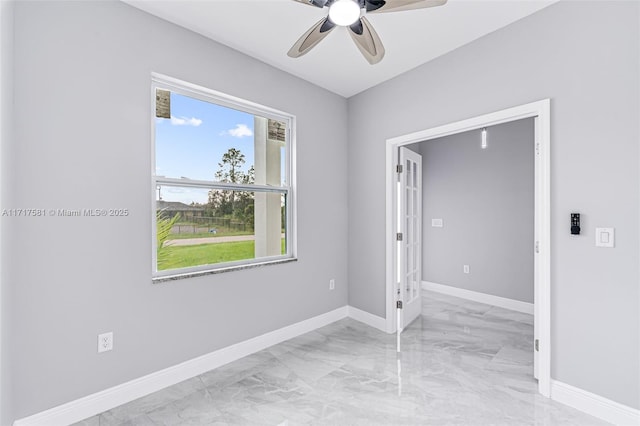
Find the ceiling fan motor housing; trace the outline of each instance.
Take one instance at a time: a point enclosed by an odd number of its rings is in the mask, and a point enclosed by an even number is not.
[[[361,9],[367,8],[366,9],[367,12],[379,9],[380,8],[385,5],[386,1],[384,0],[352,0],[359,4]],[[317,7],[322,8],[326,6],[328,7],[337,0],[308,0],[309,3]]]

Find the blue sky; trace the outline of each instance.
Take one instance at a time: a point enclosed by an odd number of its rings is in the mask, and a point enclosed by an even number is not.
[[[238,148],[245,156],[245,163],[242,169],[246,172],[253,164],[253,130],[254,124],[253,115],[173,93],[171,93],[171,119],[156,119],[156,175],[174,178],[187,178],[197,180],[214,180],[214,174],[219,168],[222,156],[230,147]],[[179,201],[189,204],[193,201],[198,202],[206,202],[206,191],[164,187],[162,191],[163,199],[169,201]]]

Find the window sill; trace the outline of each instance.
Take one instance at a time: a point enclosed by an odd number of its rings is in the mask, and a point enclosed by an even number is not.
[[[297,261],[297,258],[288,258],[284,259],[273,260],[257,263],[238,265],[215,269],[201,271],[181,273],[178,274],[151,278],[154,284],[160,283],[204,276],[225,273],[235,271],[251,269],[272,265],[284,264]]]

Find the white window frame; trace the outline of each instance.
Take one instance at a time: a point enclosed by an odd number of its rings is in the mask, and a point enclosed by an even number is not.
[[[152,281],[160,282],[249,268],[271,264],[277,264],[296,260],[297,247],[296,240],[296,201],[295,178],[295,159],[296,119],[294,115],[248,101],[201,86],[156,73],[151,73],[151,95],[150,104],[151,126],[151,203]],[[156,89],[164,89],[181,95],[285,123],[286,127],[285,160],[285,186],[278,187],[252,184],[247,185],[210,181],[176,179],[156,176],[156,136],[155,132],[156,120],[155,108],[156,96]],[[190,187],[206,189],[231,189],[241,191],[280,193],[286,195],[286,240],[287,254],[214,264],[159,271],[157,269],[156,202],[157,185],[170,186]]]

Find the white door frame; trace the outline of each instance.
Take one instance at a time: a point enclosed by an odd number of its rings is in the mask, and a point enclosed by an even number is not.
[[[387,139],[386,146],[386,331],[393,334],[396,330],[396,322],[394,286],[397,274],[395,262],[396,234],[395,228],[397,211],[395,207],[396,197],[396,165],[398,161],[398,147],[414,143],[421,142],[463,132],[526,118],[535,118],[535,214],[534,237],[536,245],[534,259],[534,301],[536,338],[539,342],[538,367],[538,390],[543,396],[550,397],[551,333],[550,249],[550,99],[544,99],[539,101],[506,109],[405,135]]]

